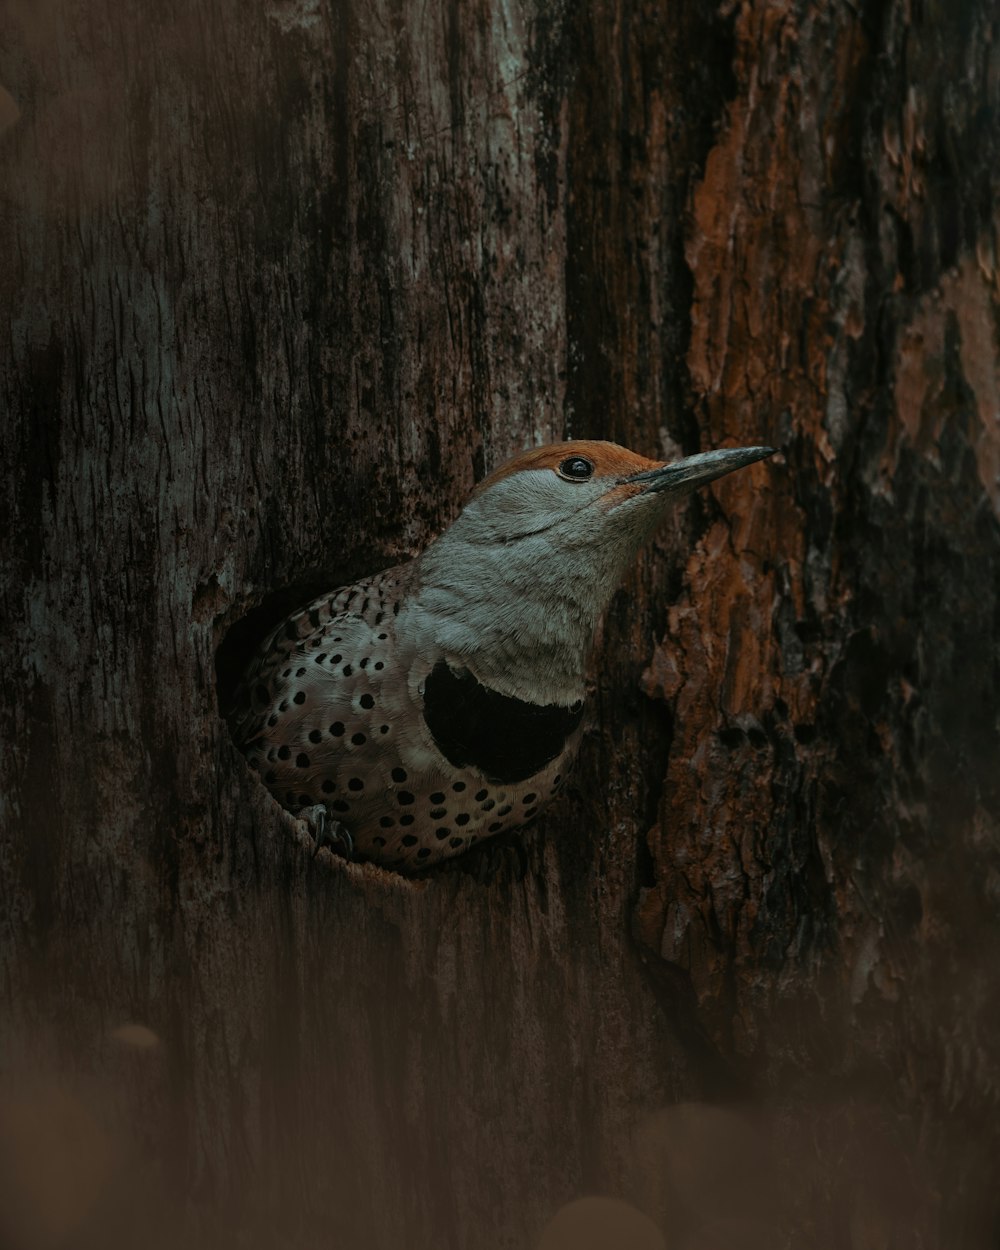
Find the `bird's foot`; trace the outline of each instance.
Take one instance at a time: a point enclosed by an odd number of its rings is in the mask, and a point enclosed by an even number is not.
[[[298,818],[304,820],[313,836],[316,844],[314,855],[325,847],[348,860],[353,859],[354,849],[353,840],[349,832],[343,824],[330,815],[328,808],[321,803],[299,812]]]

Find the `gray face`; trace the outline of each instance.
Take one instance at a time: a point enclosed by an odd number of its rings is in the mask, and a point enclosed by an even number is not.
[[[673,464],[632,472],[598,473],[581,480],[568,479],[547,466],[509,473],[476,494],[447,532],[423,555],[422,589],[403,622],[422,646],[439,647],[501,693],[542,702],[571,703],[582,696],[585,661],[601,616],[640,548],[673,503],[696,487],[770,454],[769,448],[755,448],[707,453]]]

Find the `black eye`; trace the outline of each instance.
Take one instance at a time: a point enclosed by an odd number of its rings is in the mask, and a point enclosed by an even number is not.
[[[573,456],[560,463],[558,473],[565,478],[573,480],[586,480],[594,473],[594,466],[592,462],[583,456]]]

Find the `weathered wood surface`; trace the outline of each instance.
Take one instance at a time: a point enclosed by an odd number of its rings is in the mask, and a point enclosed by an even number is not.
[[[630,1246],[992,1246],[1000,1216],[994,1181],[1000,1080],[998,664],[1000,31],[994,5],[919,2],[569,5],[170,1],[154,6],[15,1],[0,30],[0,211],[4,464],[2,842],[0,846],[0,1241],[18,1247],[97,1244],[533,1248],[557,1209],[586,1193],[620,1197],[647,1213]],[[567,434],[616,438],[647,454],[766,439],[785,453],[702,494],[667,527],[612,607],[594,676],[596,719],[572,795],[528,837],[529,869],[483,885],[460,873],[417,884],[319,857],[244,768],[217,712],[216,683],[268,611],[416,550],[451,517],[476,477],[515,450]],[[583,1240],[550,1230],[546,1250]]]

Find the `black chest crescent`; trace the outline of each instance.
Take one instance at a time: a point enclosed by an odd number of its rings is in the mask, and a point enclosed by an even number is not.
[[[582,702],[570,707],[532,704],[501,694],[485,686],[466,670],[454,671],[444,660],[438,662],[425,682],[423,717],[438,749],[457,768],[475,767],[491,782],[517,783],[537,774],[563,751],[569,738],[578,727],[583,713]]]

